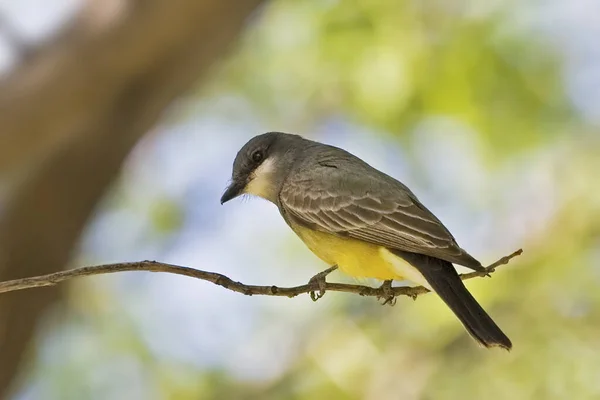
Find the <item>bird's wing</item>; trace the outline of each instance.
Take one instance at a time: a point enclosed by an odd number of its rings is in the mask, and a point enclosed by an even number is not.
[[[297,223],[317,230],[361,240],[389,248],[432,256],[478,270],[482,269],[481,264],[458,246],[453,236],[435,216],[418,201],[414,195],[404,186],[388,177],[380,180],[378,174],[353,174],[343,173],[334,164],[326,165],[321,164],[311,172],[295,179],[288,179],[280,193],[280,204],[285,214]]]

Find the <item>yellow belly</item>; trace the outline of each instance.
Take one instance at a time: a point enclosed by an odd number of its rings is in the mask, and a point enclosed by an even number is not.
[[[340,237],[330,234],[316,231],[300,226],[294,226],[293,229],[311,251],[330,266],[337,265],[340,270],[353,277],[370,278],[385,280],[402,280],[411,278],[402,272],[404,268],[413,268],[398,257],[393,256],[388,250],[382,247],[358,240]]]

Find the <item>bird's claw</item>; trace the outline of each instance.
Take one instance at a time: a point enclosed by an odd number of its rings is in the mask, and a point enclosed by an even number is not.
[[[316,301],[323,297],[326,291],[326,283],[327,285],[326,279],[327,275],[334,271],[339,267],[333,266],[315,275],[309,280],[308,285],[313,286],[318,286],[318,291],[312,290],[308,293],[313,301]]]
[[[390,297],[384,298],[383,299],[383,303],[382,301],[381,305],[386,305],[393,306],[396,304],[397,300],[397,298],[393,295],[388,296]]]
[[[392,284],[392,280],[385,280],[379,289],[382,291],[383,295],[378,297],[378,300],[382,300],[384,301],[380,304],[383,305],[388,305],[393,306],[396,304],[397,298],[393,291]]]

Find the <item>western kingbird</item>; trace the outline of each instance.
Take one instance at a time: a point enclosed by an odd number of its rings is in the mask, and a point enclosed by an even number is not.
[[[497,346],[510,350],[512,343],[468,291],[453,266],[453,262],[480,272],[485,270],[479,262],[462,249],[442,222],[430,212],[404,184],[372,167],[357,157],[339,148],[309,140],[297,135],[278,132],[269,132],[253,138],[242,147],[234,161],[231,182],[220,200],[222,204],[244,193],[259,196],[275,204],[286,222],[312,252],[331,266],[336,266],[350,276],[375,278],[389,282],[393,280],[409,280],[436,292],[458,318],[473,338],[485,347]]]

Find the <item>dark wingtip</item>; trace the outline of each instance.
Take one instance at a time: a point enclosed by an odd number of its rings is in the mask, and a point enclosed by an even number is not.
[[[485,272],[486,270],[484,266],[476,259],[469,254],[463,249],[461,249],[462,254],[460,256],[460,261],[462,262],[456,262],[459,264],[479,272]]]

